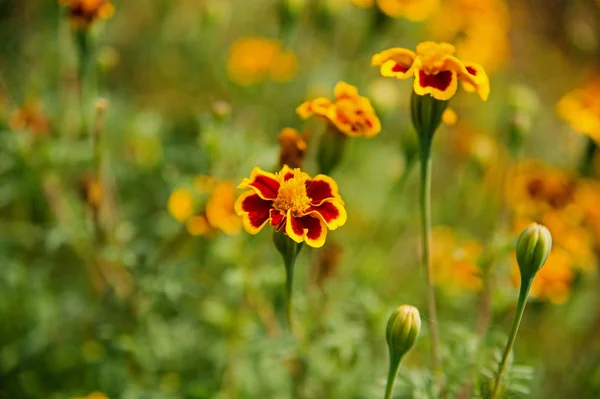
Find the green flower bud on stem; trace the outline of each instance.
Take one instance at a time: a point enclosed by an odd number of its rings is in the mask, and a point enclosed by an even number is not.
[[[552,238],[548,229],[544,226],[536,223],[532,223],[521,232],[518,238],[516,248],[516,255],[521,275],[522,281],[528,281],[533,279],[536,274],[546,261],[552,246]]]
[[[411,99],[411,117],[412,123],[416,131],[420,138],[421,144],[426,143],[430,144],[433,135],[441,123],[442,115],[448,104],[448,101],[439,100],[429,95],[419,95],[413,91]]]
[[[320,140],[317,158],[320,173],[329,175],[334,168],[338,165],[342,158],[347,140],[347,136],[341,132],[332,124],[328,124],[326,129],[323,133]]]
[[[518,238],[516,248],[516,255],[521,275],[521,283],[517,307],[508,341],[500,363],[498,369],[491,394],[489,399],[496,399],[500,390],[502,380],[502,376],[506,368],[507,361],[515,342],[519,328],[524,312],[531,287],[535,276],[539,270],[544,264],[550,252],[552,245],[552,238],[549,231],[546,227],[533,222],[521,232]]]
[[[273,235],[273,241],[276,248],[281,254],[283,258],[286,274],[286,319],[289,330],[292,331],[292,299],[293,291],[294,269],[295,263],[298,255],[302,249],[303,243],[297,243],[284,233],[283,229],[279,231],[274,230]]]
[[[387,384],[385,394],[385,399],[389,399],[392,395],[396,377],[399,367],[403,358],[414,345],[419,334],[421,326],[421,321],[419,312],[417,308],[409,305],[401,305],[390,316],[387,325],[386,332],[386,336],[390,357],[390,363]]]

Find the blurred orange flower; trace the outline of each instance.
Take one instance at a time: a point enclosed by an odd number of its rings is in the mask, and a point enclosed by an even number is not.
[[[457,290],[475,292],[482,290],[481,270],[477,264],[482,251],[482,247],[478,242],[471,240],[459,240],[450,227],[438,226],[433,229],[432,234],[431,256],[434,267],[434,281],[436,285],[443,286],[450,290]]]
[[[377,0],[377,4],[382,12],[387,15],[394,18],[404,18],[413,21],[422,21],[426,19],[435,11],[439,4],[439,0]]]
[[[278,82],[285,82],[291,80],[297,72],[298,63],[296,55],[290,50],[282,49],[281,41],[260,37],[245,37],[237,40],[230,46],[227,66],[230,79],[236,83],[243,86],[247,86],[259,83],[269,77],[272,80]]]
[[[177,189],[169,197],[167,206],[170,214],[177,220],[182,223],[188,220],[194,213],[194,199],[193,195],[191,191],[186,189]]]
[[[34,100],[28,100],[23,104],[22,108],[16,109],[12,112],[9,121],[10,128],[15,131],[28,130],[36,136],[42,135],[48,132],[49,128],[49,121],[43,112],[41,102]]]
[[[600,144],[600,78],[588,83],[583,87],[573,90],[562,97],[558,102],[556,106],[557,115],[562,119],[568,122],[573,130],[578,133],[588,136],[596,142]]]
[[[228,235],[233,235],[238,233],[241,228],[241,219],[236,213],[234,207],[236,198],[235,185],[230,181],[220,181],[215,186],[206,204],[206,219],[211,226],[222,231]]]
[[[110,0],[59,0],[59,4],[67,7],[68,11],[69,19],[73,27],[83,29],[87,28],[95,21],[99,19],[110,19],[114,14],[115,8]]]
[[[302,119],[306,119],[313,115],[313,114],[324,118],[334,125],[337,130],[346,135],[356,137],[360,136],[365,137],[372,137],[378,134],[381,129],[381,124],[368,98],[359,95],[357,88],[345,82],[341,81],[336,84],[334,89],[335,103],[328,99],[321,97],[305,102],[297,107],[296,112]]]
[[[345,224],[347,216],[343,201],[339,195],[337,185],[333,179],[324,175],[318,175],[313,178],[298,168],[292,169],[286,165],[276,174],[265,172],[256,166],[252,172],[250,178],[244,178],[238,188],[249,189],[239,197],[235,204],[236,211],[243,219],[243,224],[246,231],[251,234],[257,234],[268,223],[278,231],[282,230],[293,240],[299,243],[304,241],[309,246],[317,248],[323,246],[326,240],[327,230],[334,230]]]
[[[410,50],[402,48],[392,48],[374,55],[371,62],[373,66],[379,66],[381,75],[385,77],[394,77],[400,79],[408,79],[414,75],[414,90],[416,94],[421,95],[429,94],[439,100],[448,100],[457,92],[458,80],[462,83],[464,89],[469,92],[476,91],[483,101],[487,100],[490,91],[489,80],[482,66],[474,63],[464,62],[453,56],[455,49],[451,44],[446,43],[424,42],[418,45],[416,53]]]

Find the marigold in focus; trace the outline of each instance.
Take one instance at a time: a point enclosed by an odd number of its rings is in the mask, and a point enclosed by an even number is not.
[[[251,234],[257,234],[267,223],[274,227],[276,231],[282,231],[297,243],[305,242],[309,246],[317,248],[323,246],[326,240],[327,230],[334,230],[345,224],[347,216],[343,201],[339,194],[337,185],[333,179],[324,175],[318,175],[313,178],[298,168],[294,169],[285,166],[276,174],[266,172],[257,167],[253,169],[250,178],[244,178],[238,188],[249,189],[239,197],[235,204],[235,211],[242,217],[244,229]]]
[[[298,106],[296,110],[297,114],[303,119],[307,119],[314,114],[325,119],[334,126],[337,130],[346,135],[354,137],[372,137],[378,134],[381,129],[381,124],[368,98],[359,95],[357,88],[345,82],[341,81],[336,84],[334,91],[335,102],[333,102],[328,99],[321,97],[305,102]]]
[[[301,135],[296,129],[290,128],[284,128],[279,134],[280,158],[280,167],[287,165],[291,168],[301,168],[304,159],[306,155],[307,144],[305,135]]]
[[[280,41],[261,37],[245,37],[237,40],[230,46],[227,64],[229,76],[231,80],[240,85],[245,86],[256,84],[264,80],[268,77],[274,81],[279,82],[285,82],[291,80],[296,73],[298,61],[296,56],[292,51],[283,49]]]
[[[110,19],[114,14],[114,6],[110,0],[59,0],[59,4],[67,7],[70,23],[76,28],[86,29],[94,22],[99,19]]]
[[[417,46],[416,53],[410,50],[402,48],[392,48],[374,55],[371,62],[372,66],[379,66],[381,75],[385,77],[393,77],[404,80],[414,76],[414,92],[419,95],[428,94],[439,100],[449,100],[457,91],[459,80],[462,84],[464,90],[470,92],[476,92],[483,101],[487,101],[490,89],[488,77],[482,66],[475,63],[463,62],[454,56],[455,48],[450,44],[446,43],[424,42]]]
[[[556,111],[558,116],[569,123],[572,129],[576,132],[588,136],[600,145],[600,78],[584,87],[572,91],[563,96],[556,105]]]
[[[450,289],[458,289],[473,292],[479,292],[482,288],[481,270],[477,264],[482,251],[482,247],[478,242],[471,240],[466,241],[458,239],[450,228],[441,226],[433,228],[432,235],[432,251],[431,256],[434,267],[434,274],[433,276],[435,284]]]
[[[426,19],[435,11],[439,4],[439,0],[377,0],[377,4],[382,12],[387,15],[394,18],[404,18],[413,21],[423,21]]]

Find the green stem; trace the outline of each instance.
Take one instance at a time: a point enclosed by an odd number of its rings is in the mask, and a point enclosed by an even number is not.
[[[402,358],[398,359],[393,359],[390,353],[390,362],[387,381],[384,399],[391,399],[392,397],[398,371],[402,361]]]
[[[492,393],[489,399],[495,399],[498,394],[501,382],[501,378],[506,368],[507,361],[514,345],[519,328],[524,312],[532,283],[533,279],[528,281],[521,281],[521,285],[520,290],[517,308],[515,314],[508,342],[504,352],[503,357],[499,365],[498,371]]]
[[[587,177],[588,176],[592,175],[593,171],[593,163],[596,152],[597,154],[598,147],[595,141],[588,137],[587,141],[579,168],[580,175]]]
[[[432,160],[430,155],[431,141],[426,138],[421,144],[421,173],[420,196],[421,223],[422,233],[422,253],[421,266],[425,274],[426,280],[428,315],[428,324],[430,333],[432,357],[432,366],[435,373],[439,372],[441,365],[441,361],[439,349],[439,335],[437,325],[437,316],[435,295],[435,291],[432,278],[433,272],[430,258],[431,236],[431,184]]]
[[[293,331],[293,291],[294,273],[294,269],[296,257],[292,257],[294,258],[284,260],[286,273],[286,295],[285,302],[286,316],[286,320],[289,331]]]

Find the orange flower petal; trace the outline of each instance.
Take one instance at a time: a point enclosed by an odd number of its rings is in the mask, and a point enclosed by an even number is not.
[[[325,223],[320,219],[309,215],[301,217],[294,217],[288,210],[286,224],[286,232],[290,238],[299,243],[304,241],[308,245],[315,248],[321,247],[325,242],[327,231]]]
[[[272,173],[266,172],[257,167],[255,167],[252,172],[250,178],[244,178],[237,188],[250,188],[260,196],[263,200],[274,200],[277,196],[280,185],[276,175]]]
[[[339,81],[336,85],[334,89],[334,95],[336,99],[349,98],[353,98],[358,97],[358,92],[357,88],[343,81]]]
[[[321,116],[326,116],[328,109],[331,105],[331,101],[325,98],[320,97],[310,101],[306,101],[296,108],[296,112],[301,119],[306,119],[315,114]]]
[[[481,65],[474,63],[465,63],[465,72],[458,75],[458,78],[461,82],[464,90],[468,92],[477,92],[477,93],[483,101],[487,101],[490,90],[489,79],[484,69]]]
[[[422,95],[429,94],[433,97],[439,100],[448,100],[456,93],[457,87],[457,73],[452,70],[448,70],[442,71],[436,74],[429,75],[424,70],[419,70],[415,75],[414,90],[417,94]]]

